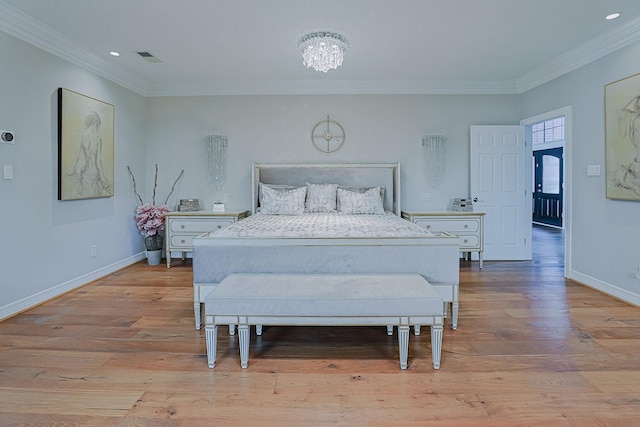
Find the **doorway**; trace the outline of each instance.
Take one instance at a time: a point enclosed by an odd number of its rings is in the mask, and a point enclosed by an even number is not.
[[[529,188],[533,189],[531,198],[532,204],[530,213],[532,226],[536,229],[532,234],[532,244],[537,250],[532,251],[532,261],[544,262],[544,254],[554,253],[561,254],[565,278],[572,269],[571,262],[571,171],[572,163],[571,159],[572,143],[572,106],[567,106],[522,120],[520,124],[524,125],[527,141],[531,141],[529,154],[532,161],[528,172]],[[547,191],[542,191],[540,204],[543,209],[536,218],[544,220],[539,222],[534,219],[535,211],[535,197],[537,184],[535,178],[535,158],[534,153],[540,151],[541,156],[547,155],[547,169],[557,169],[558,174],[557,178],[549,177]],[[547,239],[551,234],[556,238]],[[542,177],[544,181],[544,174],[541,170]],[[558,132],[563,132],[559,137]],[[544,171],[544,160],[542,162]]]

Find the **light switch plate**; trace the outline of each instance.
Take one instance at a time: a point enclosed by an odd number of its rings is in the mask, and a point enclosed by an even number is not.
[[[590,176],[600,176],[601,172],[600,171],[600,165],[588,165],[587,170],[587,175]]]

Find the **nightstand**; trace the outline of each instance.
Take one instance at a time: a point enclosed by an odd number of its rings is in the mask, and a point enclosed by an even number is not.
[[[193,238],[201,234],[218,230],[249,216],[249,211],[232,212],[226,211],[220,212],[202,211],[182,212],[170,212],[165,215],[166,253],[167,268],[171,268],[171,252],[182,252],[182,258],[185,258],[187,252],[193,252]]]
[[[450,211],[442,212],[407,212],[403,211],[401,214],[403,218],[419,225],[435,233],[446,231],[459,237],[459,243],[460,251],[464,254],[468,254],[471,259],[470,252],[478,252],[479,256],[479,267],[483,269],[484,229],[484,219],[485,213],[479,212]]]

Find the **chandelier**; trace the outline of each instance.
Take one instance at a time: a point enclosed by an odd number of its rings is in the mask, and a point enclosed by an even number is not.
[[[349,44],[346,37],[338,33],[326,31],[320,31],[307,34],[301,37],[298,41],[298,46],[302,53],[303,59],[303,64],[308,68],[312,68],[317,71],[321,71],[325,73],[331,69],[336,69],[342,65],[344,54]]]

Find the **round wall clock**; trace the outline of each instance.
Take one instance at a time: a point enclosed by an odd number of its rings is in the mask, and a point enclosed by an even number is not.
[[[313,127],[311,136],[312,142],[316,149],[324,153],[333,153],[342,147],[345,139],[345,133],[341,124],[327,116],[327,118],[319,122]]]

